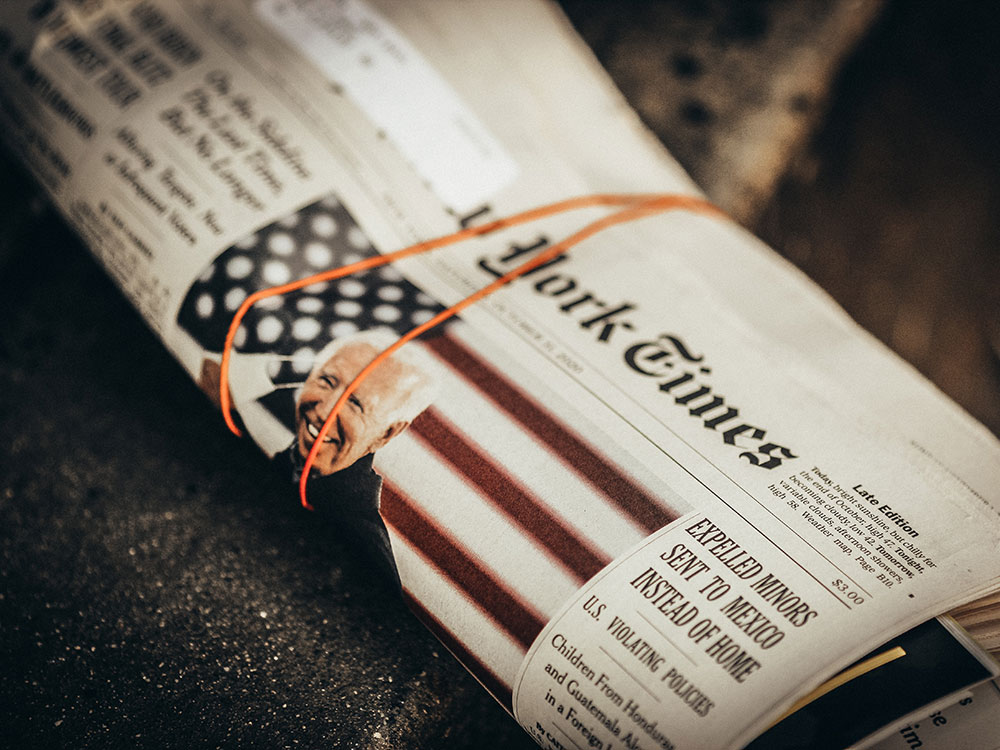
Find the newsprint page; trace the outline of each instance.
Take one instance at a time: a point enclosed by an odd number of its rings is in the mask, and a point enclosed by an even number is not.
[[[5,137],[173,354],[216,401],[226,387],[240,426],[305,492],[315,512],[355,536],[449,649],[544,748],[743,748],[812,689],[906,630],[996,590],[1000,581],[1000,446],[990,434],[865,332],[797,270],[719,212],[704,210],[699,190],[639,122],[555,6],[543,0],[73,0],[5,0],[0,6],[0,121]],[[641,211],[560,252],[394,353],[356,387],[324,432],[333,405],[365,365],[402,335],[596,221],[642,203],[588,202],[430,252],[259,300],[239,322],[225,383],[220,383],[227,331],[239,306],[253,293],[549,204],[593,194],[687,196],[658,211]],[[952,625],[946,626],[980,656],[981,682],[996,675],[995,662]],[[1000,723],[986,683],[974,701],[993,708],[983,727]],[[951,695],[958,711],[973,693]],[[995,630],[979,644],[1000,648]]]

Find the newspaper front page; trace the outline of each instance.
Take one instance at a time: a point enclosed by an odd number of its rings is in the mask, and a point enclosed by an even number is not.
[[[857,326],[806,278],[741,228],[720,217],[675,210],[615,227],[550,260],[405,348],[359,387],[325,440],[307,485],[313,507],[368,548],[374,566],[397,580],[416,613],[544,747],[663,748],[741,747],[766,728],[801,695],[896,633],[998,587],[1000,449],[993,437]],[[8,2],[0,6],[0,119],[10,147],[21,155],[165,344],[208,392],[217,392],[223,341],[235,311],[249,294],[540,205],[594,192],[698,194],[696,187],[639,123],[557,10],[542,0],[395,3],[354,0],[81,0],[62,3]],[[229,385],[242,425],[276,464],[296,479],[334,401],[368,360],[407,331],[609,211],[589,207],[255,304],[237,332]]]

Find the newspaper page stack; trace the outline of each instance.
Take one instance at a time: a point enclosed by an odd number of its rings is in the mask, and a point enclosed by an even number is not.
[[[321,441],[305,486],[315,511],[366,546],[375,568],[396,579],[415,612],[543,747],[739,748],[763,732],[801,696],[890,638],[960,604],[988,648],[998,648],[994,597],[1000,581],[1000,447],[994,437],[859,327],[807,278],[740,227],[718,215],[679,209],[620,224],[555,257],[401,350],[360,385],[321,439],[333,403],[364,365],[399,336],[609,212],[606,206],[579,209],[254,304],[236,332],[228,387],[242,426],[276,464],[297,480],[311,447]],[[217,394],[226,330],[247,295],[542,205],[591,194],[666,194],[701,197],[693,182],[643,127],[555,6],[543,0],[80,0],[61,2],[9,0],[0,6],[0,119],[5,137],[164,343],[206,390]]]

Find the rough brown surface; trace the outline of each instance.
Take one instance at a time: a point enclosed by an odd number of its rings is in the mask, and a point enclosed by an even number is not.
[[[821,0],[733,2],[718,0],[638,0],[610,3],[599,0],[562,0],[562,6],[642,119],[665,144],[715,202],[744,224],[752,224],[769,201],[782,175],[826,112],[831,84],[844,59],[881,11],[884,0]]]
[[[1000,168],[1000,66],[994,53],[1000,15],[992,4],[970,3],[896,3],[839,78],[833,109],[808,150],[803,152],[756,228],[757,233],[803,269],[837,299],[855,319],[913,365],[996,434],[1000,434]]]

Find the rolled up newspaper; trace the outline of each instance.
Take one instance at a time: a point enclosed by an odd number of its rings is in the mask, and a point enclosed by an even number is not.
[[[0,117],[6,138],[172,353],[303,492],[303,502],[362,545],[426,624],[543,747],[743,747],[803,696],[892,637],[959,605],[985,647],[997,649],[995,592],[1000,581],[1000,446],[989,433],[861,329],[809,280],[737,225],[709,211],[690,179],[639,123],[555,8],[541,0],[391,3],[356,0],[123,0],[79,3],[7,2],[0,9]],[[361,381],[357,374],[408,332],[548,250],[544,261],[392,354]],[[312,277],[466,229],[467,241],[334,278]],[[587,201],[514,227],[496,221],[588,194],[623,198]],[[624,207],[633,214],[570,248],[558,243]],[[651,195],[685,197],[672,211],[638,210]],[[983,657],[981,680],[996,673]]]

